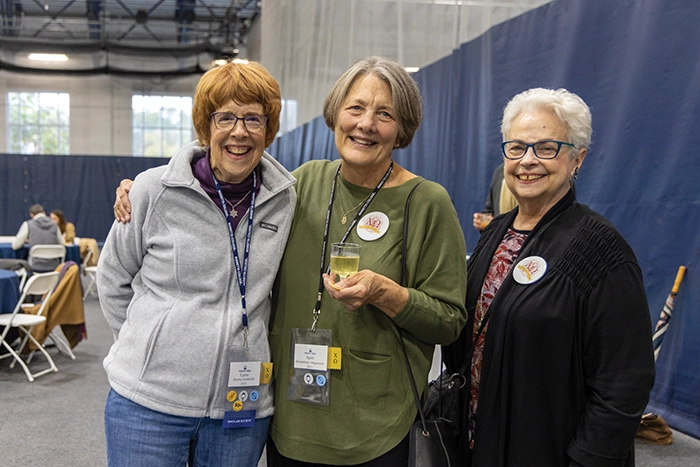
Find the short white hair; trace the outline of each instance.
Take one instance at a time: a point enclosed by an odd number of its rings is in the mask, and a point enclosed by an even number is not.
[[[569,140],[577,149],[590,147],[592,132],[592,119],[590,110],[586,103],[577,95],[562,88],[555,90],[543,88],[533,88],[516,95],[509,101],[504,110],[501,131],[504,142],[514,120],[523,112],[542,110],[550,112],[561,122],[567,126]],[[575,151],[570,151],[573,158]]]

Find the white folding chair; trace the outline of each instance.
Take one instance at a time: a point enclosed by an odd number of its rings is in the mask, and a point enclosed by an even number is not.
[[[92,255],[92,251],[91,249],[87,249],[87,253],[81,264],[81,271],[84,271],[87,266],[90,259]]]
[[[77,359],[72,350],[70,344],[63,338],[61,334],[57,334],[56,329],[53,329],[47,337],[52,341],[56,348],[61,353],[63,353],[73,360]],[[22,304],[22,309],[30,309],[35,307],[36,305],[32,303],[26,303]],[[30,363],[36,351],[31,351],[26,360],[26,364]],[[21,344],[20,349],[24,348],[28,339],[25,335],[25,337]],[[44,315],[44,308],[42,308],[35,314],[40,315]],[[59,283],[61,281],[59,273]],[[57,288],[58,284],[54,287]]]
[[[36,269],[34,261],[36,259],[57,259],[60,261],[54,267],[54,268],[65,261],[66,251],[65,245],[55,244],[39,244],[31,247],[28,256],[28,262],[32,268]]]
[[[31,335],[31,331],[34,326],[46,321],[43,311],[59,279],[59,272],[50,272],[42,274],[37,273],[32,275],[27,281],[16,306],[12,314],[0,314],[0,326],[6,326],[0,338],[0,342],[9,352],[4,355],[0,355],[0,359],[11,357],[15,358],[9,367],[13,367],[16,362],[20,363],[30,382],[33,382],[35,378],[53,371],[59,371],[52,358],[42,345]],[[34,373],[30,371],[27,365],[20,356],[5,339],[11,327],[15,327],[25,334],[22,344],[29,340],[44,354],[50,365],[47,369]],[[46,294],[37,315],[19,313],[23,302],[27,295],[42,295]],[[21,351],[23,344],[17,349]]]
[[[14,271],[19,276],[20,280],[19,288],[20,292],[20,294],[23,289],[28,275],[28,271],[23,267],[20,268]]]
[[[87,266],[89,260],[92,254],[92,250],[88,249],[87,255],[83,261],[81,267],[82,272],[87,276],[88,285],[84,288],[83,300],[89,295],[93,288],[96,282],[97,266]]]

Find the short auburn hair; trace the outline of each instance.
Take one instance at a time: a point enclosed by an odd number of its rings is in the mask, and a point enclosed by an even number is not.
[[[281,95],[278,83],[262,65],[256,62],[232,61],[214,68],[206,72],[200,79],[196,89],[193,103],[192,118],[197,138],[201,146],[209,146],[211,138],[211,114],[231,100],[241,105],[252,104],[261,104],[268,121],[265,130],[265,147],[269,146],[275,138],[280,126],[279,118],[281,110]]]

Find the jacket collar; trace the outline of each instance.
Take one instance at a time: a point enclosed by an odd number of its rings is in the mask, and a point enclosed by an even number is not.
[[[196,140],[185,146],[172,157],[161,179],[164,185],[172,187],[189,187],[206,194],[192,173],[191,165],[193,161],[206,156],[207,148],[199,145]],[[295,184],[296,180],[285,168],[268,153],[264,152],[259,164],[261,168],[263,185],[260,190],[258,201],[262,203],[271,197]]]

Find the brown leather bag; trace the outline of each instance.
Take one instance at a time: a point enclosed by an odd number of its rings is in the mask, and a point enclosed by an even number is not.
[[[646,442],[661,445],[670,445],[673,441],[673,435],[671,430],[666,421],[659,415],[651,413],[647,413],[642,416],[636,435],[639,438]]]

